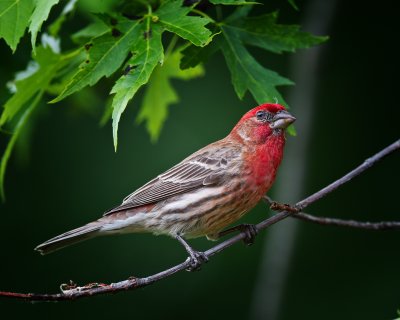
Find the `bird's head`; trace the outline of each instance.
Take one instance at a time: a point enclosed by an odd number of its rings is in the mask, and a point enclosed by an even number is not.
[[[256,107],[247,112],[241,119],[234,128],[231,133],[239,137],[246,142],[263,143],[271,136],[283,136],[285,129],[297,119],[289,113],[282,105],[273,103],[267,103]]]

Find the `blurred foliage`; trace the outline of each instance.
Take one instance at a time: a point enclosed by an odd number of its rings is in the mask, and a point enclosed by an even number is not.
[[[142,86],[146,87],[137,121],[144,122],[153,142],[157,139],[168,114],[168,106],[179,101],[178,94],[171,85],[170,78],[187,80],[204,74],[203,63],[212,55],[221,50],[229,69],[234,89],[241,100],[248,90],[259,104],[271,101],[286,103],[275,87],[294,84],[290,80],[261,65],[246,47],[253,46],[275,53],[292,52],[300,48],[307,48],[325,41],[326,37],[315,36],[301,31],[298,25],[277,24],[278,12],[266,13],[255,16],[250,15],[254,2],[232,0],[192,1],[175,0],[155,1],[142,1],[112,0],[102,1],[86,0],[78,5],[76,0],[61,3],[57,0],[46,1],[34,0],[24,1],[8,0],[0,2],[0,35],[14,53],[26,30],[31,34],[32,58],[24,72],[16,73],[15,79],[8,84],[13,95],[4,103],[0,121],[1,129],[13,133],[2,156],[0,175],[0,193],[4,197],[4,176],[8,159],[19,133],[30,120],[27,115],[33,113],[36,105],[48,96],[56,96],[49,103],[56,103],[89,86],[94,86],[103,78],[112,77],[113,85],[110,91],[112,98],[110,106],[104,105],[105,111],[101,120],[103,124],[112,117],[114,147],[117,148],[119,122],[126,107]],[[72,30],[68,22],[82,26],[77,30]],[[42,41],[36,41],[40,32]],[[289,2],[295,9],[294,1]]]

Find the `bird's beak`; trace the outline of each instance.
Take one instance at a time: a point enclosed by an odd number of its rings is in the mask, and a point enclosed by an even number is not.
[[[284,110],[283,110],[279,112],[274,116],[270,125],[270,128],[275,129],[285,129],[297,119],[288,112]]]

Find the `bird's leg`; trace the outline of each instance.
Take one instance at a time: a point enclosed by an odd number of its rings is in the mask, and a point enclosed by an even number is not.
[[[187,252],[190,256],[189,258],[190,260],[190,267],[186,269],[188,270],[186,271],[199,271],[202,264],[206,262],[209,260],[206,254],[205,253],[194,250],[180,235],[176,235],[176,239],[182,244]]]
[[[235,226],[218,233],[218,238],[222,237],[230,233],[235,231],[239,231],[242,233],[244,233],[245,237],[242,241],[247,245],[251,245],[253,244],[258,233],[258,231],[257,227],[253,224],[241,224],[236,226]]]

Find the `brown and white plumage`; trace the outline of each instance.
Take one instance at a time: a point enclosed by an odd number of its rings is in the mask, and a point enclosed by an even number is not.
[[[237,220],[254,206],[271,186],[275,178],[276,170],[280,163],[285,139],[282,129],[295,120],[281,106],[274,104],[265,104],[254,109],[246,114],[227,137],[203,148],[149,182],[125,198],[120,206],[108,211],[98,220],[60,235],[47,241],[35,248],[44,255],[76,242],[100,235],[131,232],[149,232],[189,238],[207,235],[208,238],[215,239],[223,228]],[[265,120],[258,117],[260,110],[266,110]],[[287,123],[272,127],[282,119],[288,119]]]

